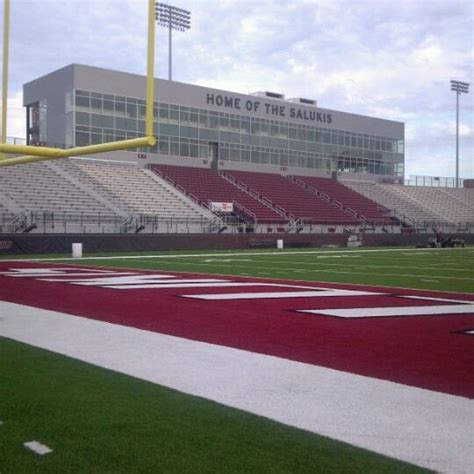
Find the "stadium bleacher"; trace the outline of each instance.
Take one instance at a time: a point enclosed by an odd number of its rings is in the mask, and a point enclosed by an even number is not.
[[[59,173],[52,163],[44,162],[3,168],[0,175],[2,193],[15,204],[16,208],[21,211],[66,212],[72,216],[89,216],[101,213],[105,215],[115,214],[113,209],[104,202],[87,193],[76,183],[63,174]]]
[[[95,190],[99,187],[106,191],[120,207],[130,212],[154,215],[158,215],[164,218],[186,218],[190,219],[197,218],[211,219],[213,217],[211,213],[197,205],[180,193],[149,170],[137,166],[133,164],[112,162],[101,162],[94,160],[75,159],[68,162],[68,168],[71,173],[76,169],[82,171],[82,176],[78,179],[87,180],[95,185]]]
[[[161,165],[151,165],[151,169],[157,173],[167,178],[180,187],[185,193],[193,195],[203,205],[207,205],[210,201],[221,202],[233,202],[242,213],[242,217],[262,223],[278,223],[285,224],[287,220],[272,209],[264,205],[260,202],[226,180],[221,176],[210,169],[206,168],[184,167],[159,164]]]
[[[357,216],[369,222],[377,222],[388,223],[391,221],[387,217],[389,210],[385,207],[380,205],[341,183],[341,182],[333,179],[303,176],[294,176],[293,179],[298,180],[306,185],[306,189],[313,189],[328,196],[330,200],[339,202],[343,208],[354,211]]]
[[[349,214],[322,198],[310,194],[294,185],[291,181],[279,175],[273,174],[238,171],[228,171],[225,175],[233,177],[236,181],[244,184],[250,189],[254,190],[262,197],[267,199],[277,206],[285,210],[288,214],[293,216],[298,219],[316,224],[358,224],[360,220]]]
[[[436,213],[434,213],[398,192],[397,185],[350,181],[346,181],[345,184],[354,190],[370,199],[391,210],[399,218],[410,224],[430,222],[428,223],[442,223],[442,217]]]
[[[474,225],[474,189],[458,189],[438,187],[412,186],[354,181],[338,181],[334,179],[296,175],[291,176],[236,170],[220,170],[164,164],[152,164],[144,169],[135,163],[85,158],[71,158],[62,160],[1,168],[0,173],[0,232],[22,231],[33,226],[35,219],[50,223],[49,227],[44,225],[43,232],[122,232],[124,223],[131,221],[131,216],[153,216],[161,221],[183,220],[196,223],[196,227],[154,227],[153,231],[173,231],[200,232],[207,226],[207,232],[223,231],[222,216],[211,213],[210,202],[234,203],[234,214],[239,219],[231,222],[260,227],[257,232],[313,231],[311,225],[326,226],[321,232],[327,231],[327,226],[353,227],[362,226],[366,230],[377,227],[378,231],[385,232],[384,226],[401,224],[425,232],[444,226],[450,231],[469,231]],[[99,220],[101,227],[92,227]],[[105,229],[104,223],[111,224]]]
[[[348,181],[344,184],[393,211],[399,217],[405,217],[409,223],[417,223],[421,226],[426,225],[434,225],[457,224],[474,222],[474,190],[461,188],[457,189],[448,188],[417,186],[407,186],[401,185]]]

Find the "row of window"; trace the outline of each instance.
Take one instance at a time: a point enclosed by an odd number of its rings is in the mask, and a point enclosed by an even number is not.
[[[218,143],[222,146],[227,146],[231,144],[238,147],[251,146],[261,148],[273,148],[285,153],[305,152],[313,154],[319,153],[325,155],[342,155],[370,159],[377,159],[382,161],[391,162],[401,161],[403,158],[399,154],[321,143],[307,143],[294,140],[288,140],[284,142],[256,137],[246,140],[241,135],[241,141],[236,142],[222,132],[216,135],[210,134],[205,130],[195,135],[186,133],[185,127],[180,127],[181,136],[175,136],[164,133],[168,131],[167,127],[155,125],[155,129],[154,133],[159,137],[159,142],[167,141],[182,142],[186,142],[189,140],[201,141],[205,143],[212,142]],[[76,125],[76,131],[81,132],[81,143],[87,140],[87,134],[90,133],[94,136],[90,139],[94,143],[125,139],[125,137],[136,137],[143,136],[144,130],[123,130],[111,128],[90,127],[83,125]]]
[[[239,135],[243,134],[256,136],[277,138],[285,140],[292,139],[300,141],[321,142],[398,153],[403,153],[403,141],[386,137],[374,136],[293,123],[262,119],[181,106],[161,103],[155,103],[154,112],[154,119],[161,124],[165,124],[186,127],[190,129],[208,129],[214,131],[230,132]],[[76,90],[75,103],[78,115],[82,113],[87,115],[80,115],[81,124],[87,125],[87,120],[94,126],[108,127],[111,125],[98,125],[99,122],[110,124],[113,116],[120,124],[127,123],[126,130],[134,130],[143,127],[146,111],[144,100]],[[189,133],[199,133],[195,130]],[[170,132],[165,134],[174,134]]]
[[[330,170],[333,162],[336,158],[341,171],[351,171],[356,170],[361,172],[403,175],[403,165],[399,163],[386,163],[381,160],[381,155],[366,149],[363,157],[350,156],[335,149],[330,153],[315,153],[285,150],[276,148],[220,143],[218,147],[218,156],[220,160],[226,160],[259,164],[269,164],[281,166],[296,166],[304,168],[312,168]],[[162,136],[154,147],[131,151],[141,151],[166,155],[211,159],[212,155],[212,146],[209,142],[200,140]],[[113,130],[103,134],[79,129],[76,133],[76,146],[82,146],[101,143],[107,141],[130,139],[139,136],[136,132],[126,132],[113,134]]]

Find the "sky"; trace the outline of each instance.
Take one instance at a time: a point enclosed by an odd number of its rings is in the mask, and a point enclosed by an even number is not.
[[[474,178],[474,2],[462,0],[252,0],[173,0],[172,5],[191,10],[191,30],[184,32],[175,32],[173,38],[173,80],[242,93],[264,90],[282,93],[287,97],[303,97],[316,99],[320,107],[405,122],[405,141],[406,177],[417,175],[454,177],[455,173],[456,94],[450,90],[450,79],[471,83],[471,93],[460,96],[460,178]],[[28,0],[11,0],[8,137],[25,137],[25,113],[22,103],[22,84],[72,63],[77,63],[141,74],[146,72],[147,1],[141,0]],[[168,34],[166,28],[156,27],[156,77],[168,78]]]

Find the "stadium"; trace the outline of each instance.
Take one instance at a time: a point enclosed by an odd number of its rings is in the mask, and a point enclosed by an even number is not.
[[[148,0],[147,75],[70,62],[23,84],[26,137],[6,139],[6,90],[9,1],[4,2],[2,133],[0,156],[0,472],[429,472],[470,473],[474,460],[472,411],[474,346],[474,179],[420,176],[407,180],[405,122],[327,108],[317,98],[289,96],[273,89],[244,93],[174,81],[154,77],[154,26],[162,9],[186,19],[187,11]]]
[[[99,245],[91,235],[87,236],[87,247],[92,250],[103,243],[106,232],[111,250],[137,249],[137,234],[195,234],[186,238],[186,247],[199,245],[203,238],[217,247],[260,245],[266,246],[284,236],[288,245],[341,244],[352,234],[367,245],[427,243],[428,237],[438,231],[470,240],[474,230],[473,189],[424,186],[404,186],[404,123],[319,108],[315,100],[301,98],[285,100],[284,94],[265,92],[243,95],[155,78],[156,100],[153,107],[153,132],[160,138],[154,146],[38,164],[28,167],[35,172],[23,172],[23,167],[2,169],[2,233],[13,233],[12,244],[17,249],[17,242],[38,242],[37,235],[65,234],[102,234]],[[137,138],[144,133],[146,105],[143,76],[79,65],[71,65],[25,84],[23,94],[27,120],[27,144],[66,149]],[[164,246],[167,239],[143,238],[144,249],[154,241]],[[54,235],[47,240],[62,251]],[[246,238],[228,238],[239,234],[247,234]]]

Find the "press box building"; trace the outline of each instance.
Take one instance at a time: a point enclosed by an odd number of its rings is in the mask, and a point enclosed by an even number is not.
[[[298,174],[370,181],[404,182],[404,123],[322,108],[315,101],[301,98],[287,100],[283,95],[270,92],[258,92],[246,95],[155,78],[154,133],[158,140],[156,147],[111,153],[102,156],[114,160],[137,161],[141,163],[162,163],[290,174]],[[89,145],[143,136],[145,129],[145,76],[81,65],[73,64],[24,84],[24,105],[27,109],[27,144],[66,147]]]

